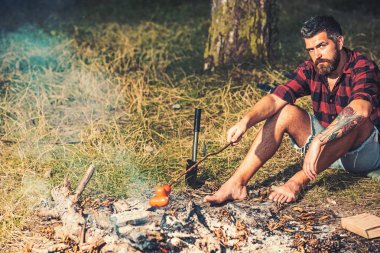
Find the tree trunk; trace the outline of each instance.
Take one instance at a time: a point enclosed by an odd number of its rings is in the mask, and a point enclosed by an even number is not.
[[[218,66],[247,63],[255,61],[260,61],[267,62],[271,54],[272,33],[275,23],[272,14],[275,0],[212,0],[212,21],[209,30],[208,39],[204,55],[205,61],[204,70],[212,70]]]

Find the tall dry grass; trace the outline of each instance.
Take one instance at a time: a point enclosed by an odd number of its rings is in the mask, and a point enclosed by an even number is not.
[[[286,80],[285,73],[296,66],[305,56],[299,38],[284,35],[297,32],[299,23],[308,12],[293,17],[286,14],[294,7],[294,3],[280,4],[280,49],[273,65],[249,71],[248,78],[240,78],[246,74],[235,69],[213,74],[201,74],[203,43],[207,37],[208,17],[204,9],[209,7],[207,3],[197,3],[195,8],[186,3],[179,4],[171,8],[157,6],[147,10],[138,4],[135,10],[126,8],[127,1],[112,5],[86,5],[70,11],[64,15],[51,16],[42,23],[42,27],[27,24],[15,31],[2,34],[0,42],[0,79],[2,94],[0,101],[0,131],[2,135],[0,145],[0,208],[0,245],[17,243],[17,236],[35,207],[47,199],[52,186],[60,184],[66,174],[75,185],[89,164],[95,163],[97,170],[86,191],[86,195],[125,197],[132,194],[139,194],[158,182],[166,182],[183,172],[186,161],[191,155],[193,119],[194,108],[203,108],[199,154],[206,147],[207,151],[214,151],[225,144],[225,133],[230,126],[242,117],[247,110],[268,91],[257,88],[259,83],[272,87]],[[375,195],[380,189],[378,184],[363,178],[351,178],[344,173],[326,172],[329,177],[321,177],[305,195],[305,201],[311,202],[331,196],[359,204],[379,205],[379,200]],[[228,178],[245,155],[261,124],[248,132],[240,144],[205,162],[201,174],[208,178],[206,184],[215,188]],[[292,150],[287,140],[274,158],[270,160],[251,182],[251,186],[276,184],[285,180],[290,174],[283,169],[299,168],[300,157]],[[342,12],[333,12],[349,24],[346,39],[348,46],[359,47],[379,63],[378,31],[372,26],[364,26],[367,17],[357,17],[360,23],[354,24]],[[308,100],[304,99],[299,104],[308,109]],[[84,13],[92,13],[85,19],[81,18]],[[363,40],[363,33],[373,41]],[[185,187],[182,182],[176,190]],[[315,3],[317,9],[322,7]]]

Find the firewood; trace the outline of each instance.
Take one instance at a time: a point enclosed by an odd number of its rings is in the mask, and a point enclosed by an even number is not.
[[[38,209],[37,215],[40,217],[45,218],[49,218],[58,219],[60,217],[58,212],[55,210],[44,209],[40,209],[39,211]]]
[[[64,243],[58,243],[60,244],[53,245],[46,248],[34,248],[33,246],[32,252],[35,253],[47,253],[58,252],[62,252],[67,250],[73,247]]]
[[[82,228],[80,238],[80,244],[84,244],[86,242],[85,238],[86,232],[86,220],[85,218],[83,225],[82,223]]]
[[[100,240],[94,243],[83,244],[80,246],[80,250],[83,252],[92,252],[94,250],[102,247],[106,244],[104,240]]]
[[[141,251],[134,248],[129,244],[126,242],[121,242],[117,243],[108,243],[103,247],[102,248],[102,252],[112,252],[129,253],[140,253]]]
[[[138,211],[134,212],[133,211],[129,212],[123,212],[116,214],[111,215],[110,219],[113,223],[114,224],[120,227],[124,226],[128,224],[135,225],[142,225],[148,222],[149,220],[150,212],[146,211]]]
[[[86,173],[82,179],[75,192],[74,197],[73,195],[72,200],[75,204],[77,202],[80,196],[84,190],[88,183],[94,173],[95,169],[95,166],[91,164]]]
[[[84,190],[87,185],[93,174],[95,169],[94,165],[91,165],[82,179],[77,188],[74,195],[70,195],[70,183],[66,176],[63,185],[52,189],[51,194],[55,204],[54,208],[51,210],[40,210],[39,215],[43,217],[49,217],[60,218],[62,222],[62,227],[56,229],[56,237],[69,236],[67,237],[71,239],[78,243],[83,243],[85,236],[85,229],[83,229],[85,226],[85,220],[81,212],[81,210],[77,202],[80,196]]]

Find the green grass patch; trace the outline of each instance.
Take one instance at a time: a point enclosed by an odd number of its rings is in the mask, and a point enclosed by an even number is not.
[[[0,20],[0,24],[9,28],[0,36],[0,132],[4,141],[0,143],[0,208],[0,244],[10,240],[14,231],[23,227],[25,220],[36,205],[48,195],[51,188],[61,183],[66,175],[76,185],[90,164],[95,164],[96,171],[84,195],[110,195],[116,197],[124,197],[144,191],[158,182],[167,182],[183,172],[186,160],[191,156],[194,107],[203,108],[200,146],[211,152],[225,145],[225,132],[256,102],[267,93],[258,84],[274,87],[286,80],[285,75],[305,59],[304,45],[298,33],[300,24],[309,16],[319,14],[332,14],[342,23],[346,36],[346,46],[362,51],[379,64],[380,58],[380,35],[378,19],[370,13],[366,16],[360,8],[343,12],[332,3],[341,1],[331,1],[331,9],[317,2],[303,1],[278,1],[279,32],[275,56],[271,65],[251,70],[230,69],[212,73],[202,73],[202,59],[210,17],[210,2],[164,1],[160,4],[149,1],[83,1],[76,6],[53,13],[47,19],[44,10],[34,16],[25,16],[25,24],[10,18]],[[345,174],[325,172],[302,200],[312,203],[315,199],[332,196],[361,205],[378,206],[379,184],[367,179],[353,179]],[[218,186],[230,176],[242,160],[261,125],[250,130],[240,144],[205,162],[201,174],[208,178],[207,184]],[[290,176],[290,172],[299,169],[300,159],[285,140],[279,151],[251,181],[250,187],[282,183]],[[311,109],[307,97],[298,103],[306,109]],[[182,182],[177,189],[185,187]]]

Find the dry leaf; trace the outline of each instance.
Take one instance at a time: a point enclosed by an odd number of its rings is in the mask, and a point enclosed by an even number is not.
[[[287,215],[284,215],[280,218],[282,219],[290,221],[288,220],[293,220],[295,219],[291,216]]]
[[[326,215],[327,216],[323,216],[318,219],[320,221],[324,221],[329,219],[330,217]]]
[[[296,206],[291,209],[295,210],[293,211],[304,212],[303,208]]]

